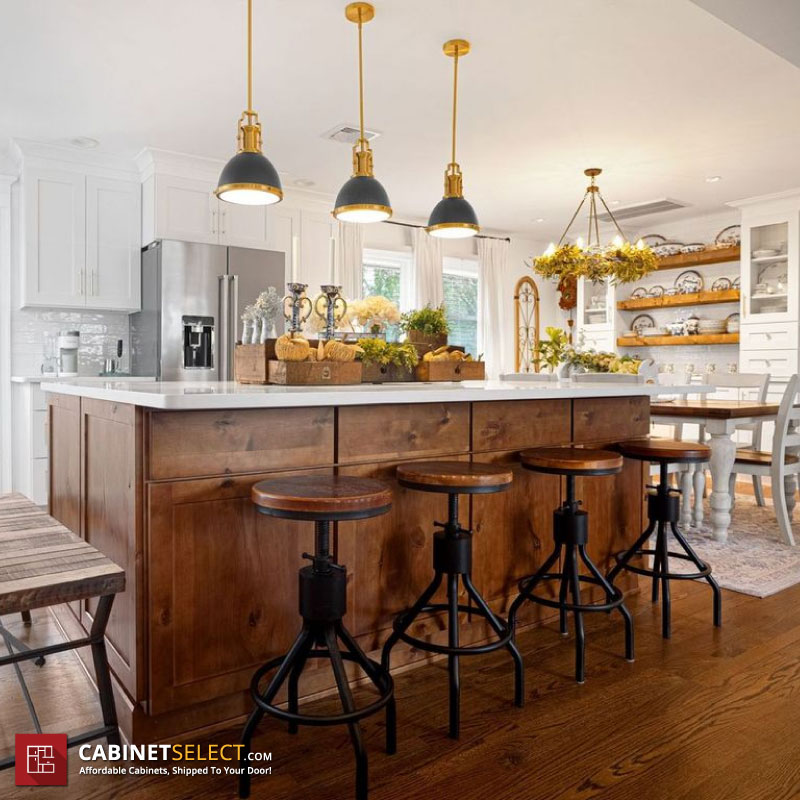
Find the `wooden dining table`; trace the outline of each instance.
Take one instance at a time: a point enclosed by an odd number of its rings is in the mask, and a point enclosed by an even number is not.
[[[775,403],[767,403],[744,400],[721,400],[700,398],[695,399],[679,398],[667,402],[656,397],[651,403],[651,420],[656,423],[673,425],[691,423],[701,425],[710,436],[709,444],[711,451],[709,467],[712,479],[712,489],[709,499],[711,510],[710,517],[713,535],[717,541],[726,542],[731,520],[730,511],[732,504],[729,487],[729,483],[735,461],[737,445],[733,437],[737,427],[749,423],[774,421],[777,416],[779,405]],[[695,481],[695,492],[699,488]]]

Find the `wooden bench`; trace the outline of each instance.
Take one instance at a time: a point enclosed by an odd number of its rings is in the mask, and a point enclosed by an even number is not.
[[[68,746],[74,746],[99,738],[106,738],[109,744],[119,744],[120,740],[104,637],[115,594],[125,589],[125,573],[120,567],[20,494],[0,494],[0,615],[22,613],[26,623],[31,609],[96,597],[100,598],[88,637],[30,649],[14,637],[0,624],[0,632],[9,654],[0,658],[0,666],[14,665],[37,732],[41,732],[39,721],[19,667],[19,662],[33,660],[42,665],[47,655],[87,646],[91,647],[103,718],[103,726],[68,738]],[[14,757],[0,761],[0,770],[14,765]]]

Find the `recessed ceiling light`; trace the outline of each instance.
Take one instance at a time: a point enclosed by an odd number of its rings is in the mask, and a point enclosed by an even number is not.
[[[545,220],[545,218],[538,218],[534,221],[537,223],[543,223]]]
[[[707,176],[704,180],[708,183],[715,183],[720,181],[721,180],[721,176],[717,175],[713,175],[711,176]]]
[[[298,178],[293,181],[295,186],[303,188],[307,188],[315,185],[315,181],[311,179],[305,178]]]
[[[621,203],[620,202],[619,200],[612,200],[610,205],[617,206]]]
[[[82,149],[93,149],[99,147],[99,141],[90,137],[84,137],[75,137],[70,139],[69,142],[72,146]]]

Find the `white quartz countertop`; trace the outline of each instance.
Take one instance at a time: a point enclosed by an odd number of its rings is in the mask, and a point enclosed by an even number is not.
[[[520,380],[413,383],[362,384],[343,386],[269,386],[239,384],[234,382],[140,382],[73,378],[65,381],[49,381],[41,385],[44,391],[167,410],[225,409],[393,404],[398,403],[426,403],[565,398],[581,398],[667,395],[671,396],[711,391],[713,387],[699,386],[666,386],[627,383],[535,382]]]

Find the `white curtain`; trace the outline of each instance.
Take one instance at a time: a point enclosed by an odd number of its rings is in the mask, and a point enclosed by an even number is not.
[[[504,308],[505,302],[503,291],[507,283],[509,244],[506,240],[479,238],[476,243],[479,258],[481,311],[480,320],[481,327],[479,339],[483,350],[486,367],[487,378],[496,378],[503,371],[503,367],[508,337],[504,323],[504,314],[510,313],[510,308]]]
[[[339,222],[336,234],[335,260],[337,280],[342,286],[342,295],[348,299],[360,298],[362,294],[362,286],[364,226],[360,224],[347,223]]]
[[[420,309],[428,304],[432,307],[438,307],[443,301],[443,277],[441,241],[437,238],[431,236],[422,228],[414,228],[413,233],[414,271],[414,285],[415,307]]]

